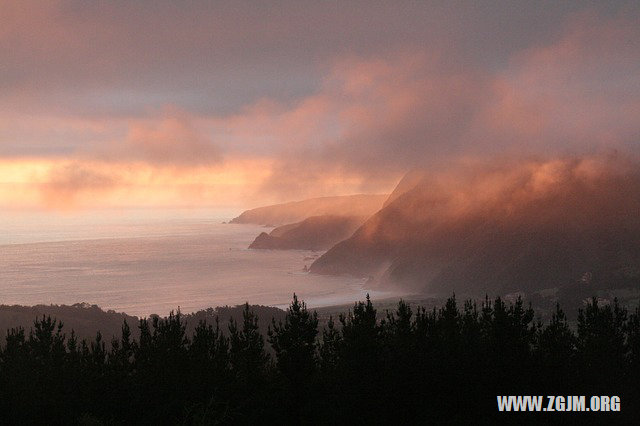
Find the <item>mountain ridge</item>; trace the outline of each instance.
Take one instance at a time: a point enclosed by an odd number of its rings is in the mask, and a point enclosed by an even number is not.
[[[341,196],[321,197],[259,207],[245,211],[237,217],[232,219],[229,223],[240,224],[254,224],[276,226],[300,222],[312,216],[332,215],[351,216],[369,216],[377,212],[388,198],[388,194],[357,194]]]
[[[308,250],[326,250],[338,242],[351,236],[356,229],[367,219],[363,216],[351,216],[324,215],[310,217],[300,222],[284,225],[276,228],[269,233],[263,232],[255,239],[249,247],[251,249],[274,249],[285,250],[289,249]]]
[[[415,187],[399,194],[365,222],[350,238],[335,245],[310,266],[312,273],[373,277],[380,286],[398,286],[424,292],[447,293],[472,289],[477,293],[532,291],[559,286],[578,281],[587,273],[597,280],[608,280],[640,286],[640,168],[618,159],[569,158],[552,162],[537,162],[492,168],[481,173],[474,172],[452,183],[434,179],[420,178]]]

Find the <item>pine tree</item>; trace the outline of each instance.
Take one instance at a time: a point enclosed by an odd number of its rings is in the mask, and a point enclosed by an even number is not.
[[[299,301],[295,293],[292,302],[287,312],[284,323],[280,320],[277,324],[274,318],[268,332],[269,340],[276,354],[277,366],[284,376],[290,380],[296,386],[301,385],[314,371],[316,367],[316,337],[318,333],[318,318],[316,312],[310,313],[307,308],[305,303]]]
[[[349,311],[347,315],[340,315],[340,321],[342,325],[342,342],[340,346],[340,355],[339,374],[341,378],[339,391],[341,396],[339,401],[342,405],[343,413],[349,417],[353,415],[349,410],[362,414],[361,422],[374,421],[380,411],[382,399],[379,395],[379,390],[384,376],[382,372],[384,366],[382,354],[382,328],[377,321],[376,312],[368,294],[365,302],[359,302],[354,305],[353,312]]]
[[[243,311],[243,321],[241,330],[232,318],[229,323],[230,343],[230,358],[231,366],[236,375],[242,380],[247,380],[251,378],[257,378],[264,375],[269,356],[264,349],[264,339],[259,330],[258,325],[258,318],[250,308],[248,303],[246,303]]]
[[[203,320],[199,322],[194,331],[192,342],[189,349],[191,356],[198,364],[205,364],[210,368],[218,372],[226,370],[229,360],[229,340],[222,332],[219,325],[219,318],[215,317],[215,327]]]
[[[408,350],[413,339],[414,324],[412,321],[413,313],[410,305],[402,300],[400,300],[395,312],[387,312],[386,319],[383,325],[383,329],[386,339],[392,347],[395,347],[397,351],[401,350]]]
[[[328,374],[332,371],[334,371],[339,360],[339,355],[342,339],[340,331],[336,327],[335,322],[332,316],[330,316],[326,325],[322,333],[322,342],[320,348],[320,363],[322,370]]]
[[[536,341],[536,350],[538,358],[541,363],[545,368],[560,367],[568,368],[572,361],[575,354],[575,336],[569,326],[566,316],[558,303],[556,305],[555,311],[552,315],[550,322],[546,327],[538,329]]]
[[[608,385],[615,388],[614,377],[618,377],[624,370],[624,363],[626,359],[625,342],[625,325],[627,318],[627,311],[619,306],[617,299],[610,305],[601,306],[595,297],[586,305],[585,309],[580,309],[578,316],[578,326],[577,345],[581,371],[589,378],[585,381],[590,383],[595,388],[599,384],[602,388]]]

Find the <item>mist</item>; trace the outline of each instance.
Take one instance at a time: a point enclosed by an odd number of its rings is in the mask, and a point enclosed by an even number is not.
[[[478,165],[443,174],[424,173],[413,187],[404,187],[404,193],[391,195],[393,200],[367,222],[350,238],[335,246],[311,266],[313,272],[370,276],[387,285],[444,293],[456,291],[465,293],[535,291],[576,283],[586,274],[599,282],[611,283],[636,279],[640,257],[636,242],[640,236],[640,223],[637,212],[640,207],[640,163],[633,157],[610,156],[568,157],[544,161],[512,162]]]

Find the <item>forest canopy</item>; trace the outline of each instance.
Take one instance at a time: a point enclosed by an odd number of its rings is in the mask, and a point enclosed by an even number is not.
[[[9,329],[0,353],[0,421],[9,423],[104,424],[116,423],[249,424],[277,422],[312,424],[405,422],[443,419],[454,421],[505,416],[495,406],[496,395],[620,395],[622,412],[597,414],[624,418],[639,414],[638,387],[640,376],[640,317],[638,309],[630,313],[616,301],[604,305],[594,298],[579,312],[576,327],[570,326],[559,304],[548,322],[542,323],[520,298],[510,304],[501,299],[459,303],[453,295],[442,307],[429,310],[400,301],[395,309],[380,316],[369,298],[318,328],[318,315],[295,296],[284,318],[273,318],[265,333],[260,331],[257,314],[246,304],[239,320],[201,319],[189,328],[181,312],[141,319],[136,325],[123,320],[120,336],[108,342],[99,331],[93,340],[79,339],[73,330],[67,330],[62,322],[48,316],[39,317],[28,331],[21,327]]]

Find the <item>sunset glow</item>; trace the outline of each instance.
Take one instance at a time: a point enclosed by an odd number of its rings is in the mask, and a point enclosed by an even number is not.
[[[636,153],[640,116],[639,31],[637,6],[569,7],[562,11],[546,11],[553,19],[530,22],[523,26],[504,26],[501,37],[482,44],[475,42],[492,33],[501,13],[534,17],[528,7],[489,8],[473,18],[449,15],[446,8],[399,7],[391,15],[386,7],[367,8],[372,21],[384,16],[388,31],[383,39],[372,36],[377,29],[343,24],[363,11],[350,5],[302,11],[298,5],[282,8],[282,21],[271,26],[249,10],[243,32],[229,32],[229,22],[238,18],[238,8],[201,6],[179,12],[169,3],[156,7],[72,4],[62,1],[39,3],[7,1],[2,4],[0,43],[2,94],[0,98],[0,204],[12,208],[74,209],[110,206],[191,205],[198,204],[246,207],[270,201],[358,192],[387,192],[412,167],[442,168],[443,163],[498,154],[514,158],[598,153],[614,149]],[[412,21],[422,22],[412,36],[402,30]],[[347,45],[323,40],[337,32]]]

